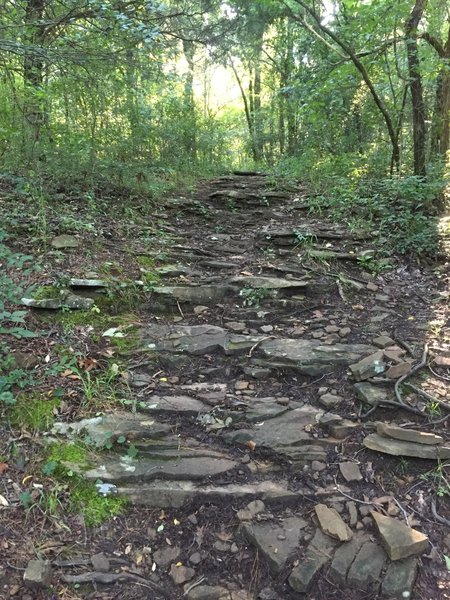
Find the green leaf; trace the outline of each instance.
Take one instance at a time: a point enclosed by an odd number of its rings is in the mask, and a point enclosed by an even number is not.
[[[45,475],[49,476],[53,474],[56,469],[58,465],[58,462],[52,460],[48,462],[42,467],[42,473]]]
[[[444,559],[446,566],[447,570],[450,571],[450,557],[446,555],[444,555]]]

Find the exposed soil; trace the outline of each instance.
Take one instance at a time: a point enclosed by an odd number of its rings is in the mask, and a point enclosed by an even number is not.
[[[327,448],[326,468],[314,471],[308,463],[301,469],[269,448],[236,443],[187,416],[162,413],[156,416],[182,439],[193,438],[236,459],[237,468],[197,484],[253,483],[271,478],[299,494],[289,505],[270,504],[261,519],[277,522],[294,514],[308,521],[311,535],[316,526],[313,506],[330,496],[341,496],[342,507],[352,498],[358,507],[390,495],[393,515],[426,534],[430,541],[427,552],[419,556],[419,569],[411,598],[418,600],[450,599],[450,574],[442,558],[450,553],[449,462],[390,456],[369,450],[361,442],[379,420],[449,437],[446,417],[450,400],[450,328],[448,263],[422,264],[393,256],[386,262],[378,232],[351,231],[346,225],[310,215],[308,192],[302,185],[279,190],[264,175],[234,174],[201,184],[191,195],[169,199],[153,214],[154,222],[146,225],[143,217],[116,220],[113,212],[94,225],[94,232],[79,232],[80,248],[55,254],[46,250],[41,258],[46,270],[30,275],[30,282],[53,283],[62,276],[83,277],[107,264],[110,278],[143,279],[142,256],[155,262],[148,270],[174,263],[188,270],[174,275],[161,275],[160,286],[219,286],[234,277],[263,276],[291,280],[308,278],[307,290],[273,294],[245,284],[239,294],[211,302],[184,302],[171,295],[137,289],[138,307],[126,296],[107,309],[127,316],[127,325],[212,325],[227,329],[243,323],[242,334],[271,338],[319,340],[325,344],[371,344],[375,336],[389,335],[413,366],[426,356],[426,365],[409,380],[442,404],[402,387],[404,406],[369,406],[358,399],[346,365],[315,377],[287,368],[273,369],[257,378],[245,371],[247,357],[258,356],[258,341],[244,358],[212,351],[175,360],[167,354],[151,361],[143,349],[115,346],[109,338],[94,336],[88,324],[67,328],[47,310],[30,312],[28,328],[47,330],[40,338],[13,341],[14,349],[37,357],[35,392],[63,388],[64,398],[55,418],[68,422],[118,407],[114,397],[94,406],[85,403],[85,393],[74,371],[47,373],[61,345],[79,353],[80,370],[91,359],[96,362],[92,374],[104,372],[110,359],[115,357],[122,371],[147,377],[144,387],[131,387],[135,401],[187,393],[180,388],[197,382],[226,384],[226,401],[235,406],[270,397],[324,408],[319,401],[324,391],[342,399],[331,411],[359,426]],[[0,598],[131,599],[185,598],[192,584],[227,587],[230,599],[288,600],[293,598],[366,600],[385,597],[375,586],[367,590],[337,584],[322,570],[304,595],[294,591],[287,582],[293,565],[302,562],[309,537],[275,577],[262,555],[242,534],[237,512],[248,504],[248,500],[196,502],[178,508],[154,509],[136,505],[98,527],[88,527],[82,514],[66,515],[64,505],[68,492],[61,489],[54,513],[38,502],[40,490],[49,491],[56,482],[40,473],[44,461],[36,451],[46,445],[43,434],[11,427],[5,418],[0,426],[0,488],[5,506],[0,505]],[[111,560],[110,573],[129,573],[137,577],[111,583],[66,583],[64,577],[93,571],[89,558],[101,551]],[[176,585],[167,571],[154,563],[154,552],[169,545],[181,549],[175,561],[196,570],[186,587]],[[52,591],[25,589],[22,579],[27,562],[35,557],[53,561]],[[338,466],[343,460],[357,462],[364,479],[344,485]],[[17,224],[15,246],[29,253],[31,241],[24,222]],[[360,517],[361,528],[377,540],[375,524]],[[36,502],[26,510],[18,497],[26,490]],[[60,223],[56,217],[50,232],[60,234]],[[329,435],[318,428],[312,432],[319,439]],[[393,380],[388,389],[396,402]]]

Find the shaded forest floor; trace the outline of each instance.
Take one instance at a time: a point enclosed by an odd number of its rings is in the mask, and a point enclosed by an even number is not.
[[[309,211],[315,200],[302,185],[278,183],[261,174],[233,174],[200,184],[195,191],[167,199],[156,208],[115,199],[79,210],[80,200],[65,193],[65,207],[55,211],[44,205],[34,214],[6,189],[2,203],[10,245],[16,252],[37,257],[37,269],[8,268],[9,275],[38,306],[27,313],[25,328],[40,334],[34,338],[6,336],[1,375],[16,372],[10,386],[17,402],[4,406],[0,430],[0,598],[112,599],[173,598],[239,600],[324,599],[402,597],[431,600],[450,598],[450,573],[444,557],[450,555],[450,454],[447,416],[450,412],[450,332],[448,259],[426,264],[386,254],[376,226],[362,230]],[[405,566],[417,579],[388,588],[387,575],[392,563],[383,552],[371,509],[426,534],[430,544]],[[366,549],[376,576],[355,569],[337,573],[334,558],[345,540],[327,536],[315,513],[319,503],[335,510],[357,542],[352,565],[356,565],[361,546]],[[442,437],[435,459],[418,458],[431,446],[417,443],[406,457],[367,448],[367,437],[389,446],[393,438],[380,436],[377,421]],[[31,559],[51,561],[50,581],[31,589],[23,585],[24,570]],[[97,419],[79,428],[78,436],[63,426],[87,418]],[[38,308],[49,299],[57,309]],[[85,310],[71,309],[79,301]]]

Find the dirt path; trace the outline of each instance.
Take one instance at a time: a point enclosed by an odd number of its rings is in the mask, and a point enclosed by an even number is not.
[[[187,598],[191,600],[238,600],[411,598],[432,600],[450,598],[450,581],[443,557],[450,554],[448,465],[450,457],[446,416],[450,410],[448,293],[446,273],[382,258],[379,236],[308,215],[309,194],[301,188],[278,190],[264,175],[234,174],[203,184],[191,197],[172,199],[160,215],[165,233],[173,237],[160,259],[159,278],[140,314],[140,326],[119,331],[129,342],[125,349],[132,404],[67,429],[67,423],[56,424],[53,434],[86,436],[99,447],[112,446],[112,451],[97,451],[83,477],[97,483],[103,492],[127,496],[135,506],[127,513],[93,530],[71,520],[69,532],[53,532],[71,559],[65,563],[56,550],[36,553],[52,561],[55,596],[44,592],[24,592],[11,564],[18,541],[10,527],[2,530],[8,562],[4,566],[5,598],[62,598]],[[150,254],[140,239],[128,241],[136,260]],[[72,285],[89,296],[86,281]],[[41,544],[49,543],[50,533],[41,532]]]

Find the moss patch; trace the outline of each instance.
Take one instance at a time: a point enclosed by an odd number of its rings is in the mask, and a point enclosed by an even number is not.
[[[96,526],[114,516],[123,512],[129,503],[125,499],[115,496],[102,496],[98,491],[94,483],[88,482],[70,468],[71,463],[85,468],[89,467],[91,452],[87,446],[81,443],[65,443],[57,442],[48,446],[46,456],[48,461],[44,467],[44,472],[51,473],[59,481],[65,484],[68,489],[68,510],[75,514],[82,513],[87,526]]]
[[[33,431],[44,431],[49,429],[53,424],[55,417],[55,413],[60,404],[60,398],[53,397],[51,393],[37,392],[32,393],[26,392],[22,392],[17,396],[15,404],[11,406],[7,413],[11,424],[20,427],[25,427]]]

